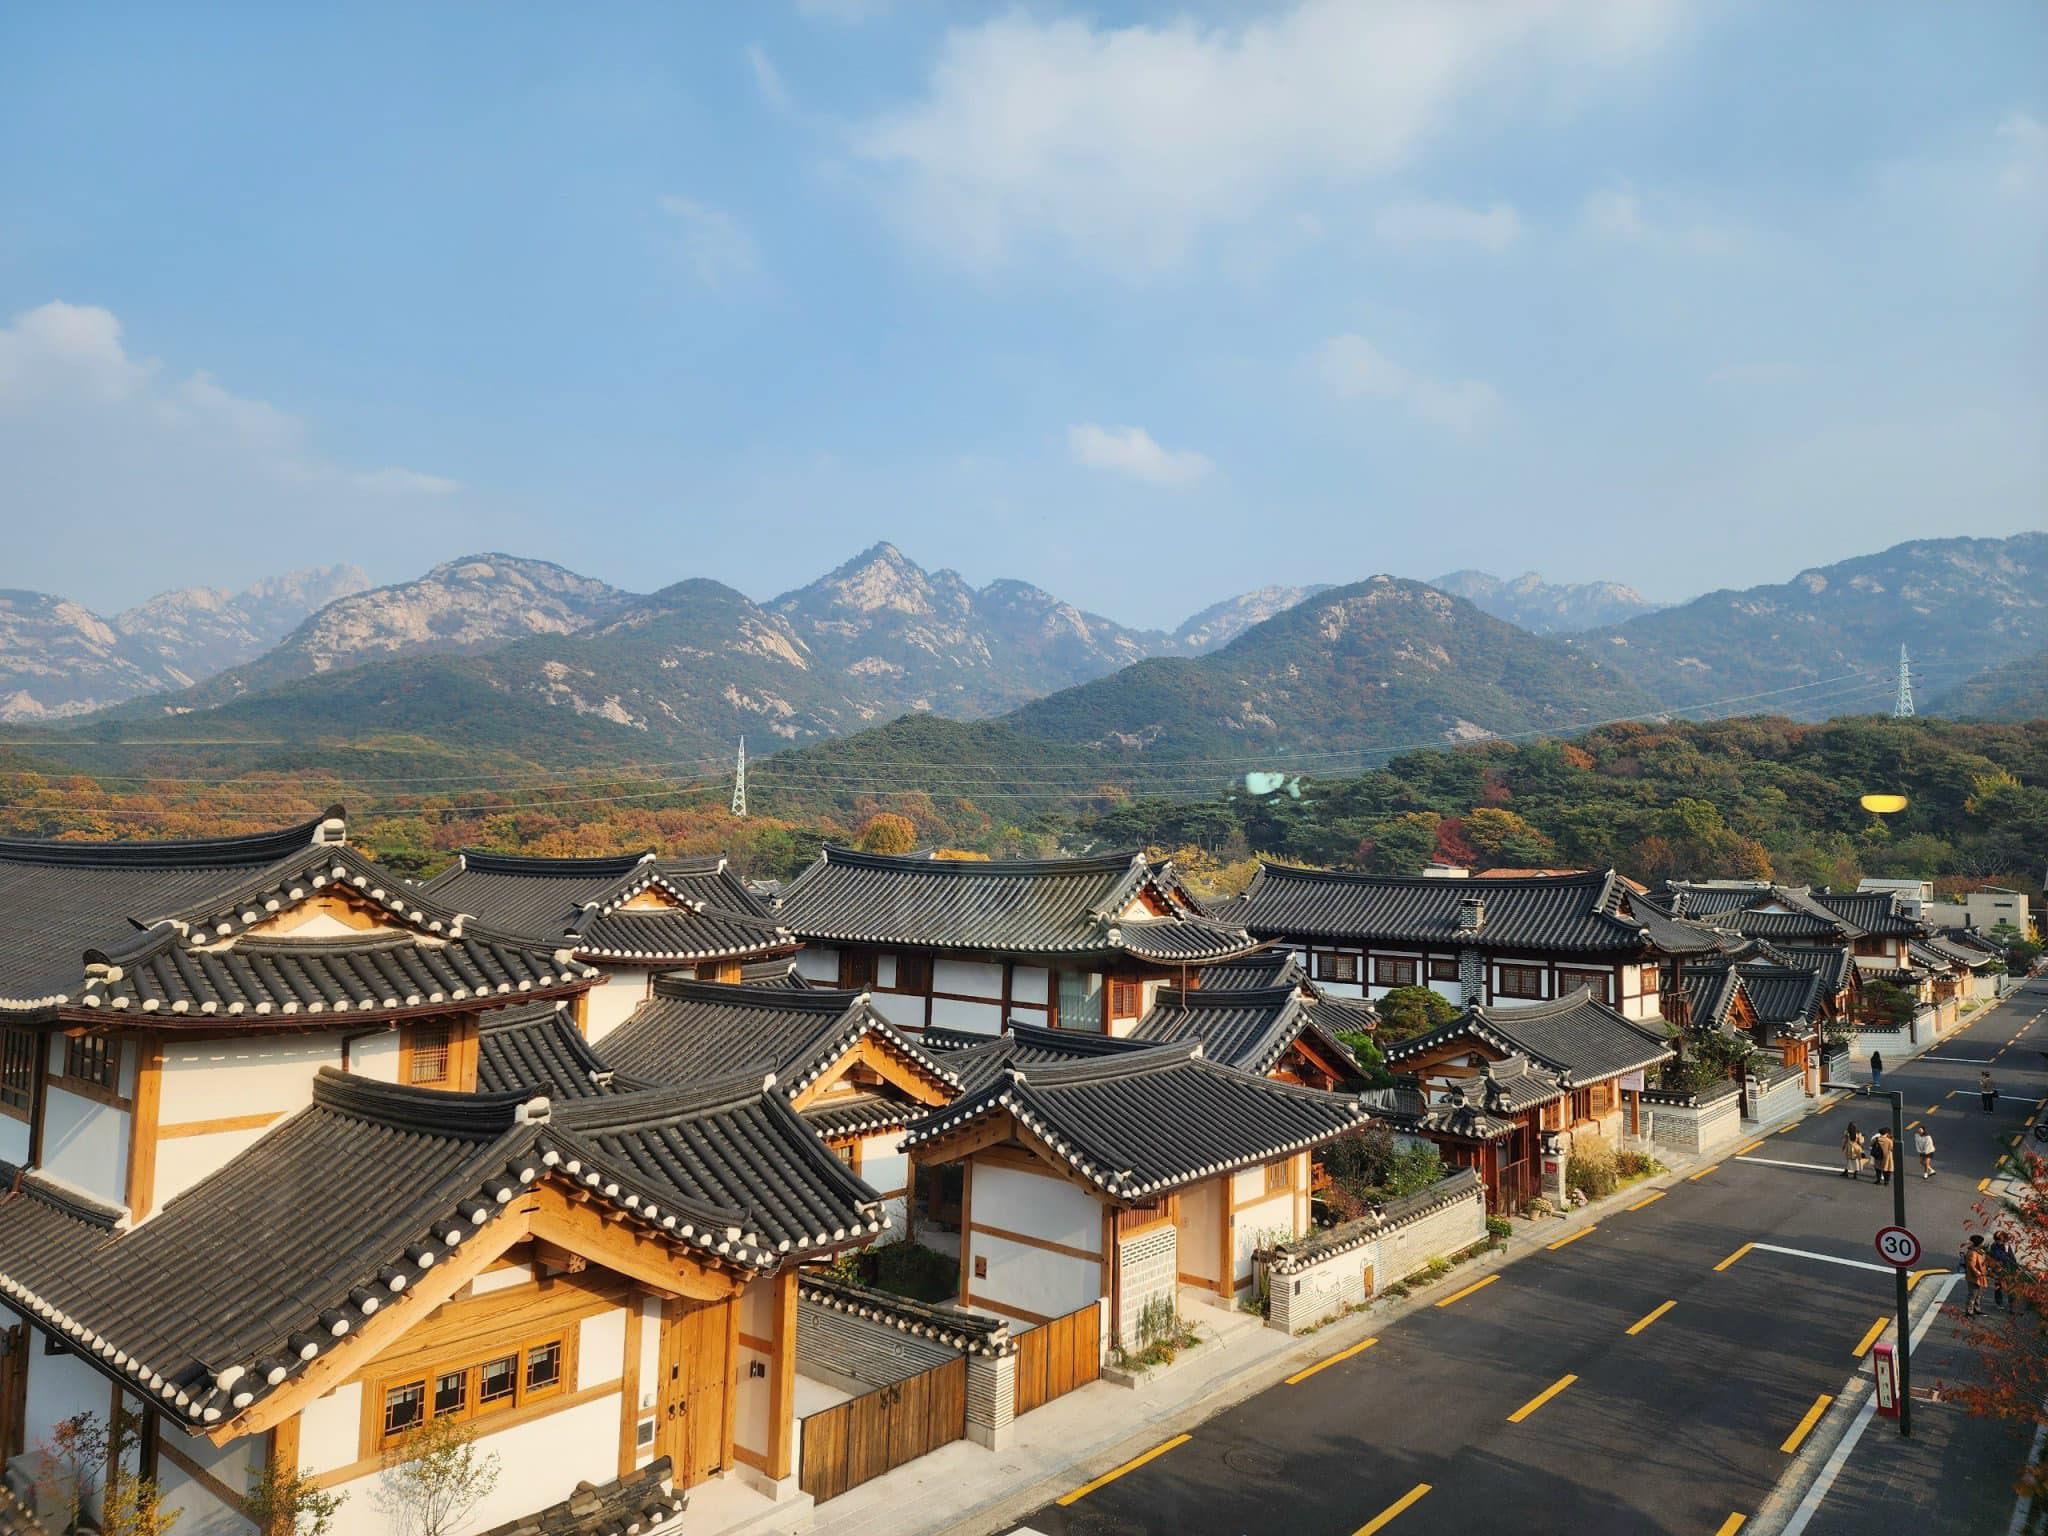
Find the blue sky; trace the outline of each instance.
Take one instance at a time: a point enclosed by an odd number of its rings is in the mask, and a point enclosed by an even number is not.
[[[13,6],[0,13],[0,446],[10,585],[58,591],[109,612],[173,584],[236,585],[289,566],[351,559],[386,581],[480,548],[539,555],[641,591],[702,574],[766,598],[883,539],[978,582],[1014,575],[1128,623],[1164,624],[1249,585],[1479,568],[1628,580],[1658,599],[1764,580],[1914,536],[2010,533],[2048,521],[2048,11],[2037,5],[1574,2],[1017,7],[814,0],[789,6]]]

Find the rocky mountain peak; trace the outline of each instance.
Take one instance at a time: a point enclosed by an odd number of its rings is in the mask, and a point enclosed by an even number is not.
[[[1447,573],[1428,584],[1469,601],[1484,612],[1537,634],[1571,633],[1618,623],[1660,607],[1629,586],[1608,580],[1553,583],[1533,571],[1505,580],[1482,571],[1467,569]]]

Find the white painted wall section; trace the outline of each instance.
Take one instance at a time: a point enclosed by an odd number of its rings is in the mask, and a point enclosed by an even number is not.
[[[828,987],[836,987],[840,971],[840,952],[835,948],[816,948],[806,945],[797,952],[795,959],[797,974],[812,982]]]
[[[55,1079],[46,1085],[41,1170],[101,1201],[118,1206],[125,1205],[129,1128],[128,1112],[69,1092]]]
[[[939,958],[933,964],[932,989],[933,993],[950,993],[995,1000],[999,1004],[1002,996],[1003,968],[1000,963],[974,962]]]
[[[624,1023],[636,1007],[650,995],[652,978],[656,973],[652,967],[604,966],[602,980],[589,992],[586,1016],[587,1037],[594,1043]]]
[[[932,1001],[932,1023],[937,1026],[993,1036],[1002,1032],[1003,1016],[1000,1003],[975,1003],[935,997]]]

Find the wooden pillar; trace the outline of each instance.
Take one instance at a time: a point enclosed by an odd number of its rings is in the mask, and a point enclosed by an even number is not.
[[[591,990],[587,989],[576,994],[571,1002],[570,1013],[572,1021],[580,1034],[587,1038],[589,1034],[589,1009]]]
[[[158,1126],[160,1115],[163,1045],[159,1038],[137,1036],[137,1060],[131,1113],[126,1182],[126,1201],[133,1221],[140,1222],[153,1208]]]
[[[962,1204],[960,1222],[959,1299],[963,1307],[971,1302],[972,1249],[971,1210],[974,1160],[971,1156],[961,1161],[962,1179]]]
[[[794,1469],[794,1420],[798,1294],[799,1271],[793,1265],[775,1277],[772,1353],[769,1368],[769,1437],[767,1451],[767,1476],[778,1481],[790,1476]]]
[[[631,1474],[637,1463],[641,1360],[643,1347],[644,1303],[642,1293],[636,1288],[629,1288],[626,1297],[626,1310],[621,1375],[621,1421],[619,1441],[618,1475],[623,1478]]]
[[[734,1463],[734,1440],[736,1408],[739,1386],[739,1322],[741,1298],[736,1294],[725,1301],[725,1374],[726,1378],[720,1444],[720,1467],[730,1469]]]

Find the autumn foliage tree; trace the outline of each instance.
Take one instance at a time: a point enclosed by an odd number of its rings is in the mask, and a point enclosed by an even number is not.
[[[858,846],[863,851],[882,854],[901,854],[910,852],[916,845],[917,838],[915,826],[907,817],[891,812],[881,812],[870,817],[863,825],[859,834]]]
[[[2019,1260],[2001,1277],[2016,1301],[2008,1311],[1994,1306],[1988,1296],[1982,1316],[1959,1315],[1958,1326],[1971,1356],[1970,1379],[1940,1384],[1946,1397],[1977,1417],[2030,1425],[2048,1425],[2048,1160],[2023,1150],[2019,1154],[2023,1181],[2018,1192],[1999,1200],[1979,1202],[1973,1224],[1989,1244],[2003,1232]],[[2031,1462],[2022,1469],[2017,1492],[2037,1497],[2048,1494],[2048,1462]]]

